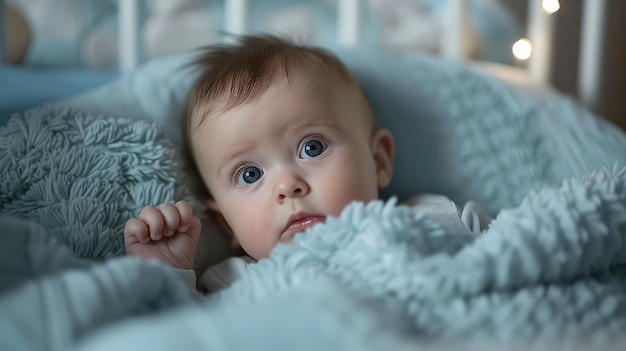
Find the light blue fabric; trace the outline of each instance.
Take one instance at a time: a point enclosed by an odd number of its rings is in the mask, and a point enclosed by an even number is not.
[[[0,181],[0,214],[10,215],[39,223],[61,242],[66,243],[78,257],[103,258],[124,253],[122,231],[126,221],[130,218],[137,215],[143,206],[173,200],[176,196],[176,150],[154,123],[109,117],[97,114],[78,112],[66,107],[48,105],[27,111],[23,116],[15,114],[6,127],[0,129],[0,167],[2,174]]]
[[[170,269],[155,263],[120,257],[122,223],[145,205],[178,199],[175,144],[166,140],[156,124],[134,119],[149,119],[166,126],[177,125],[185,93],[194,77],[180,68],[190,56],[179,56],[151,63],[134,74],[99,91],[70,101],[85,112],[63,106],[45,106],[14,118],[0,133],[0,215],[14,215],[0,219],[2,238],[0,266],[0,349],[34,349],[131,350],[148,344],[155,351],[180,345],[182,349],[290,349],[395,350],[449,347],[462,339],[461,350],[476,344],[495,349],[529,343],[550,349],[556,343],[569,349],[608,349],[621,346],[626,325],[625,271],[626,252],[626,135],[562,96],[536,97],[515,89],[457,63],[427,57],[379,58],[347,52],[340,53],[356,74],[380,121],[397,135],[398,151],[396,174],[389,194],[405,198],[418,192],[441,193],[456,199],[476,199],[498,215],[485,234],[475,238],[444,228],[431,219],[390,203],[352,204],[340,216],[297,236],[300,246],[277,246],[271,259],[262,260],[228,290],[202,300],[194,300]]]
[[[390,187],[383,192],[384,197],[396,195],[402,200],[419,193],[445,194],[457,203],[475,200],[483,205],[494,216],[500,209],[519,205],[521,199],[531,191],[547,186],[559,186],[562,179],[573,176],[579,177],[600,167],[613,164],[626,165],[626,134],[609,122],[591,113],[569,98],[546,88],[536,91],[508,84],[460,62],[419,55],[398,57],[341,50],[340,55],[355,75],[372,107],[380,125],[390,129],[396,141],[396,168]]]
[[[0,310],[0,349],[5,350],[67,350],[79,339],[108,323],[120,321],[126,317],[139,315],[192,301],[192,295],[173,270],[152,261],[123,257],[100,264],[76,257],[68,247],[57,242],[52,234],[36,224],[7,216],[0,216],[1,263]]]
[[[163,130],[168,138],[180,145],[181,141],[180,126],[180,121],[186,97],[197,76],[196,72],[188,66],[195,56],[195,53],[186,53],[159,58],[149,61],[142,65],[136,70],[111,83],[89,92],[60,101],[57,105],[68,105],[80,110],[114,116],[122,116],[134,119],[142,119],[156,122],[164,126]]]
[[[333,218],[295,237],[299,246],[278,245],[270,258],[253,265],[230,289],[195,301],[170,268],[132,258],[115,258],[103,264],[76,267],[76,258],[53,243],[47,242],[47,249],[64,252],[67,271],[45,277],[29,274],[31,280],[16,287],[4,286],[0,306],[1,346],[5,349],[38,349],[44,346],[52,350],[131,350],[139,348],[162,350],[177,348],[192,350],[280,349],[395,350],[422,348],[445,349],[460,342],[459,350],[475,345],[496,349],[528,343],[540,349],[551,349],[556,345],[574,350],[617,348],[624,339],[626,324],[626,303],[624,271],[626,260],[626,169],[601,170],[582,180],[567,180],[559,189],[547,188],[527,196],[520,207],[502,212],[483,236],[476,237],[450,230],[425,216],[393,202],[349,205],[339,218]],[[3,235],[5,262],[28,262],[38,271],[37,256],[25,255],[27,251],[41,250],[45,231],[30,224],[3,217],[0,225],[11,230]],[[12,274],[4,263],[0,268],[1,275]],[[25,239],[28,244],[12,245]]]
[[[483,204],[490,214],[494,215],[502,208],[516,206],[529,191],[546,186],[558,186],[563,178],[582,175],[615,162],[626,166],[626,135],[609,122],[588,112],[571,99],[551,91],[527,91],[507,84],[458,62],[419,55],[405,56],[391,56],[366,50],[333,49],[355,75],[372,107],[380,125],[390,129],[396,142],[395,172],[390,186],[382,192],[383,197],[398,196],[401,201],[420,193],[444,194],[460,204],[473,200]],[[190,53],[158,59],[148,62],[131,75],[99,89],[62,102],[82,110],[152,120],[164,125],[167,137],[180,144],[180,120],[186,95],[197,75],[186,66],[194,56]]]

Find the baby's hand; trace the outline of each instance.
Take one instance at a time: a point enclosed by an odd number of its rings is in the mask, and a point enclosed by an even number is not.
[[[164,203],[156,207],[150,206],[144,207],[137,218],[133,218],[128,221],[124,230],[124,241],[127,254],[139,256],[145,258],[155,258],[176,268],[187,269],[192,269],[201,230],[201,222],[194,214],[190,204],[185,201],[180,201],[175,204]]]

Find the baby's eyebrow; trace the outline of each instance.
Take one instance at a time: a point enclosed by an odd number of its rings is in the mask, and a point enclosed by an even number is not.
[[[219,178],[222,171],[224,167],[232,162],[232,160],[237,158],[248,152],[254,148],[254,144],[249,144],[242,148],[238,149],[237,150],[221,160],[217,169],[217,177]]]
[[[291,127],[287,129],[287,134],[296,134],[304,130],[315,127],[324,127],[333,129],[337,131],[338,128],[334,120],[325,118],[320,118],[312,121],[308,123],[296,125]]]

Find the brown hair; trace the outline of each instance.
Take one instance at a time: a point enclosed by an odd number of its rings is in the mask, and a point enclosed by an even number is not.
[[[191,131],[201,125],[209,117],[229,110],[248,102],[261,95],[280,77],[302,79],[313,85],[318,84],[319,77],[330,74],[354,87],[362,97],[357,83],[346,67],[335,55],[321,48],[304,46],[284,39],[269,35],[262,36],[241,36],[237,44],[220,44],[205,48],[199,57],[192,64],[200,69],[200,73],[188,96],[182,120],[184,170],[189,188],[194,196],[200,200],[211,199],[211,195],[200,174],[191,148]],[[363,97],[363,101],[371,117],[369,106]]]

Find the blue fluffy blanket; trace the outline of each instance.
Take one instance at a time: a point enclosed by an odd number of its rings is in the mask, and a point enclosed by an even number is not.
[[[271,258],[258,262],[231,288],[219,294],[195,299],[170,268],[132,258],[112,259],[100,265],[76,258],[39,226],[9,218],[1,219],[3,229],[2,276],[28,280],[9,289],[4,277],[0,322],[5,349],[66,349],[77,342],[83,350],[179,349],[236,350],[244,349],[367,350],[449,347],[460,341],[485,348],[526,343],[547,348],[565,343],[571,347],[618,347],[626,327],[626,285],[623,266],[626,262],[626,169],[597,171],[582,181],[567,180],[560,189],[546,189],[529,195],[518,208],[503,211],[484,234],[478,237],[452,232],[427,217],[392,202],[350,205],[340,216],[297,236],[298,246],[277,246]]]
[[[297,236],[298,246],[277,246],[270,259],[259,261],[228,291],[205,297],[189,292],[174,270],[159,264],[122,256],[121,232],[125,221],[145,205],[174,200],[187,195],[177,187],[176,151],[154,124],[80,112],[67,108],[44,106],[15,117],[0,132],[0,350],[44,349],[119,350],[149,349],[266,350],[384,350],[462,348],[491,349],[564,346],[570,349],[619,349],[626,326],[626,158],[626,136],[566,101],[552,100],[552,109],[510,96],[495,83],[459,70],[467,80],[455,88],[466,99],[482,91],[481,108],[459,110],[442,108],[451,101],[442,94],[439,117],[457,129],[447,151],[460,157],[449,160],[460,175],[476,174],[460,197],[473,195],[498,215],[486,232],[476,238],[455,232],[390,200],[350,205],[340,216]],[[501,110],[519,112],[504,115],[515,122],[493,125]],[[462,135],[483,135],[481,142],[471,142]],[[435,117],[423,123],[431,127]],[[580,132],[577,126],[592,126]]]

